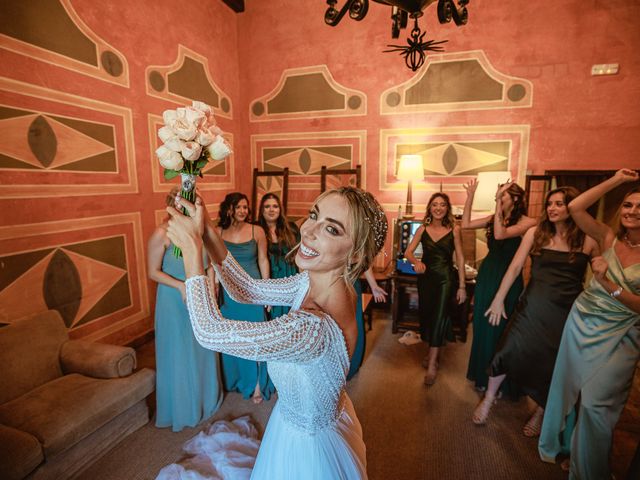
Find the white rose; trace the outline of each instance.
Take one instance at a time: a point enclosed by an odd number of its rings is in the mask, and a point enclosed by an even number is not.
[[[157,155],[160,163],[164,168],[177,171],[182,169],[184,165],[183,157],[177,152],[172,151],[164,146],[160,146],[156,151],[156,155]]]
[[[175,135],[168,139],[164,142],[164,146],[169,149],[175,152],[181,152],[184,146],[185,142],[181,140]]]
[[[182,149],[181,153],[183,158],[188,161],[193,161],[197,160],[200,156],[202,151],[202,146],[196,142],[191,141],[185,143]]]
[[[192,124],[199,128],[202,124],[206,122],[206,118],[205,113],[198,110],[192,107],[187,107],[185,110],[185,117],[187,122]]]
[[[165,142],[172,137],[176,136],[174,132],[170,127],[166,126],[162,126],[158,131],[158,135],[160,139],[164,142]]]
[[[208,127],[215,127],[217,123],[216,122],[215,118],[212,112],[206,114],[206,123]]]
[[[212,133],[209,129],[205,128],[199,128],[195,141],[201,145],[205,147],[209,145],[214,141],[216,134]]]
[[[203,113],[208,117],[211,113],[212,116],[212,111],[211,107],[207,104],[203,102],[197,101],[193,101],[192,103],[192,107],[197,110],[201,111]]]
[[[222,160],[228,156],[232,153],[231,148],[223,137],[218,135],[215,141],[207,147],[207,149],[211,157],[215,160]]]
[[[173,129],[180,140],[190,141],[195,138],[197,131],[197,126],[189,122],[183,117],[179,116],[173,125]]]
[[[175,110],[165,110],[163,113],[163,120],[165,125],[171,127],[177,118],[177,115]]]

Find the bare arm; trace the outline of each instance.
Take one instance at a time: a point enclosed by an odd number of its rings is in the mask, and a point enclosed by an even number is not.
[[[405,252],[405,258],[413,265],[416,272],[420,274],[426,272],[426,267],[423,262],[419,261],[414,255],[414,253],[420,241],[425,228],[425,226],[423,225],[418,228],[415,234]]]
[[[638,172],[628,169],[621,169],[612,177],[586,191],[571,201],[568,207],[572,217],[579,228],[597,241],[602,251],[610,247],[613,241],[614,234],[609,226],[593,218],[586,210],[607,193],[618,186],[630,181],[638,180]]]
[[[460,227],[456,225],[453,230],[456,263],[459,277],[456,298],[459,304],[465,303],[466,298],[466,283],[465,268],[463,248],[461,232]]]
[[[491,215],[471,220],[471,215],[472,207],[475,194],[478,184],[477,180],[473,179],[468,183],[463,185],[467,193],[461,221],[461,227],[464,229],[473,229],[484,228],[491,219]]]
[[[147,263],[148,275],[150,279],[156,282],[179,290],[184,301],[185,298],[185,289],[184,282],[162,271],[162,262],[166,248],[169,246],[169,240],[167,237],[165,228],[159,226],[152,234],[148,242],[147,253]]]
[[[364,274],[373,295],[374,299],[377,303],[386,301],[387,292],[382,288],[378,285],[373,273],[372,267],[369,267]]]
[[[605,259],[601,256],[597,256],[591,260],[591,264],[594,277],[610,295],[616,291],[620,291],[616,299],[633,311],[640,314],[640,296],[633,293],[612,281],[607,275],[608,265]]]
[[[502,280],[499,288],[489,308],[485,313],[485,316],[488,316],[490,324],[494,325],[498,325],[502,318],[507,318],[504,309],[504,300],[508,292],[515,280],[520,274],[523,268],[529,253],[533,245],[533,240],[535,231],[535,227],[531,227],[525,234],[522,241],[507,270]]]

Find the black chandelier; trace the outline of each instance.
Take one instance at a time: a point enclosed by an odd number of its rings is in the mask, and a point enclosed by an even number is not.
[[[391,19],[392,23],[392,38],[399,38],[400,30],[407,27],[409,17],[413,20],[414,24],[406,45],[386,45],[390,48],[384,52],[397,52],[404,57],[406,65],[414,72],[424,64],[427,51],[439,52],[444,51],[442,44],[448,41],[424,40],[426,33],[421,31],[418,25],[418,20],[423,14],[423,10],[431,4],[437,2],[437,12],[439,23],[450,23],[452,19],[457,26],[466,25],[468,18],[466,6],[469,0],[413,0],[372,0],[392,7]],[[347,0],[339,10],[335,7],[339,0],[326,0],[328,7],[324,18],[326,23],[331,26],[336,26],[348,11],[350,18],[357,21],[363,20],[369,10],[369,0]]]

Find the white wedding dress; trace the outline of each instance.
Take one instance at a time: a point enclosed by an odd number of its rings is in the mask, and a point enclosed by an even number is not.
[[[222,284],[231,297],[240,302],[264,305],[284,305],[293,307],[288,314],[268,322],[247,322],[224,319],[212,297],[208,279],[204,276],[192,277],[186,281],[187,303],[195,336],[205,348],[257,361],[267,361],[269,374],[278,391],[278,399],[267,425],[251,476],[255,480],[299,480],[366,479],[366,459],[361,427],[345,388],[349,359],[344,337],[337,323],[324,312],[299,310],[309,288],[308,273],[282,279],[257,280],[250,277],[229,253],[221,266],[214,266]]]

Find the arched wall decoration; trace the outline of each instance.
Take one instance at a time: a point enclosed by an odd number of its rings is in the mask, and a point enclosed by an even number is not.
[[[198,178],[197,183],[198,189],[205,191],[226,190],[235,186],[234,164],[234,154],[232,154],[224,160],[217,161],[211,160],[203,170],[203,178]],[[163,174],[163,170],[154,151],[159,147],[159,139],[157,135],[158,130],[163,124],[162,117],[154,114],[148,114],[148,126],[150,150],[150,164],[152,176],[153,192],[167,192],[174,186],[179,185],[179,179],[165,180]],[[233,151],[234,138],[233,134],[226,132],[222,135],[230,145]]]
[[[250,105],[249,117],[251,122],[307,118],[366,115],[367,109],[366,105],[367,101],[365,93],[345,87],[336,82],[325,64],[307,67],[287,69],[283,71],[282,75],[276,87],[269,93],[252,101]]]
[[[366,177],[366,130],[356,130],[354,131],[336,131],[305,133],[261,134],[251,136],[251,151],[252,167],[256,167],[261,171],[277,171],[289,167],[289,191],[298,190],[319,190],[321,166],[325,165],[330,168],[353,168],[357,165],[362,165],[363,188]]]
[[[215,82],[211,77],[207,58],[191,50],[183,45],[178,45],[178,58],[173,64],[166,66],[149,66],[145,69],[146,91],[148,95],[177,103],[181,105],[190,104],[192,100],[198,100],[206,103],[212,107],[216,116],[232,119],[233,115],[232,103],[230,98]]]
[[[463,184],[473,178],[481,171],[509,171],[514,179],[523,186],[527,166],[530,132],[530,125],[491,125],[487,126],[455,127],[438,127],[419,129],[400,129],[380,130],[380,164],[379,189],[387,191],[406,191],[406,182],[396,180],[395,175],[400,156],[404,154],[417,154],[422,156],[425,177],[423,182],[418,182],[413,185],[413,191],[432,191],[439,190],[441,184],[447,192],[463,191]]]
[[[533,85],[530,81],[498,72],[490,63],[482,50],[456,53],[428,55],[425,64],[413,78],[404,83],[386,90],[380,96],[380,114],[394,114],[428,112],[447,112],[473,110],[481,110],[532,107]]]
[[[0,77],[0,90],[3,96],[3,102],[0,106],[0,126],[4,134],[0,138],[0,198],[27,198],[57,196],[62,192],[68,196],[133,193],[137,193],[138,189],[133,141],[132,113],[130,109],[48,89]]]
[[[125,56],[97,35],[85,24],[72,7],[70,0],[41,1],[25,1],[3,2],[3,13],[0,17],[0,30],[1,48],[82,74],[129,88],[129,67]],[[24,28],[25,24],[31,28]]]
[[[0,323],[9,323],[28,315],[54,308],[60,312],[71,334],[92,340],[98,340],[150,316],[141,217],[138,212],[116,215],[0,227],[0,240],[7,248],[0,259],[5,267],[0,274]]]

